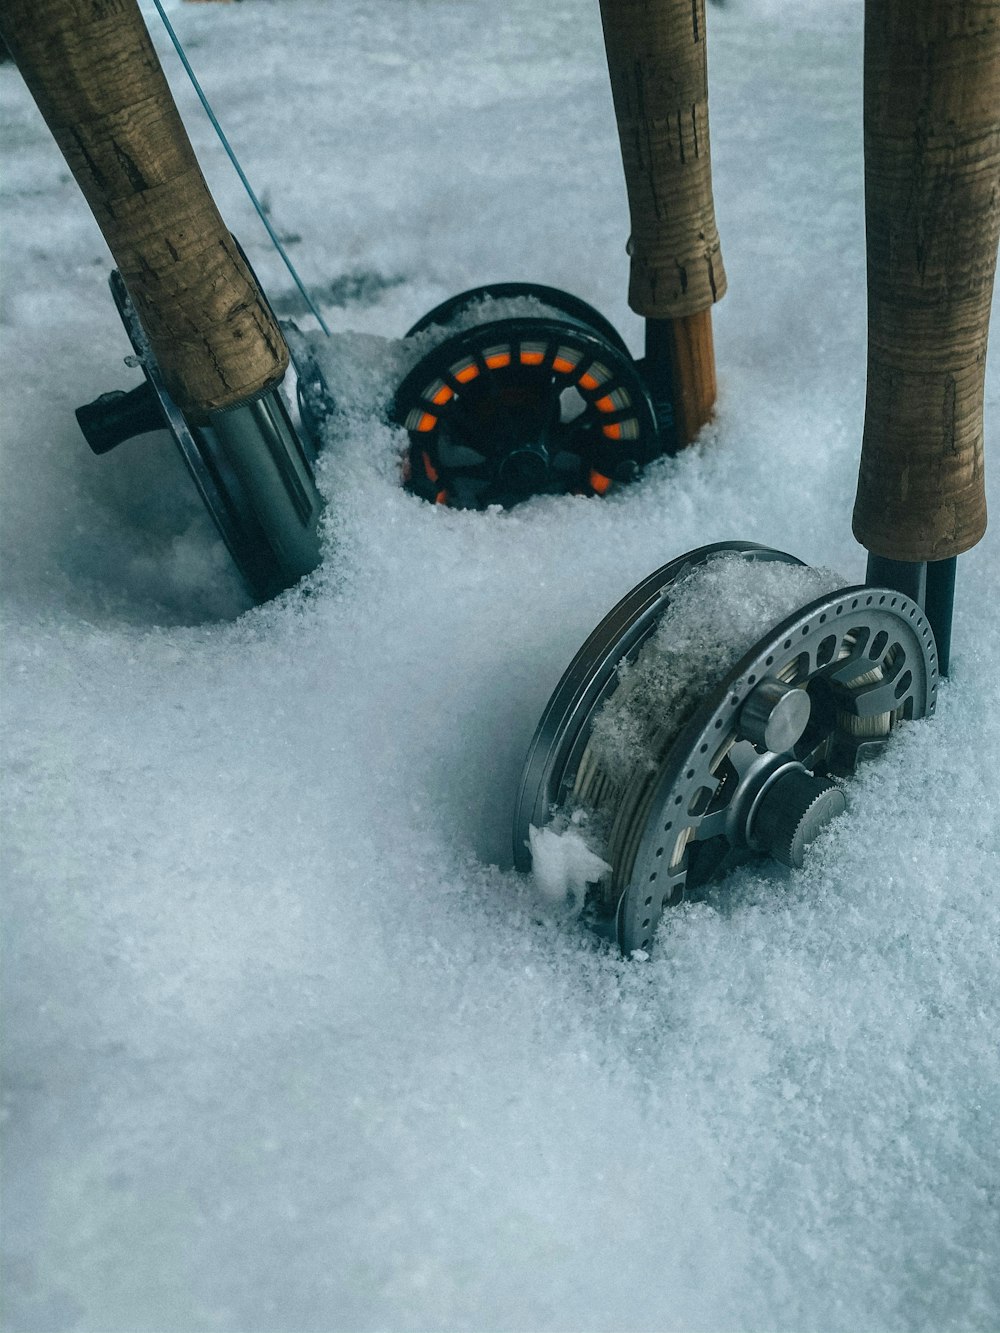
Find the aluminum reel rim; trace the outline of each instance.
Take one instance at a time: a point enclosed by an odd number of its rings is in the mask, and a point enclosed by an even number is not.
[[[278,389],[226,412],[213,413],[208,423],[190,423],[167,388],[120,273],[114,269],[109,280],[113,298],[144,374],[157,396],[164,420],[187,470],[247,590],[256,602],[267,601],[295,583],[319,564],[320,554],[317,526],[322,503],[315,485],[312,468]]]

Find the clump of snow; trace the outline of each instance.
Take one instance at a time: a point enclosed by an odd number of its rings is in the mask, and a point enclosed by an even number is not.
[[[435,341],[439,341],[442,335],[474,328],[501,320],[510,319],[552,318],[565,320],[568,316],[563,312],[545,303],[534,295],[500,296],[484,295],[462,306],[453,314],[448,316],[444,324],[435,324],[413,337],[422,338],[433,330],[432,336]]]
[[[777,562],[750,561],[736,554],[715,558],[689,571],[670,592],[670,601],[655,630],[634,661],[619,667],[620,684],[595,717],[592,733],[593,752],[612,781],[621,785],[642,767],[654,768],[662,757],[653,742],[658,732],[678,732],[704,697],[772,627],[810,601],[845,584],[845,580],[831,571]]]
[[[583,906],[588,887],[599,883],[611,873],[612,867],[593,850],[580,825],[579,811],[576,818],[554,821],[540,829],[532,825],[529,829],[529,843],[532,859],[532,872],[536,884],[546,899],[555,904],[572,903],[577,911]]]

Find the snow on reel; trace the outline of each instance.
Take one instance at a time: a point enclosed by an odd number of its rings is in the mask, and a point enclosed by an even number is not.
[[[864,586],[829,589],[830,579],[781,552],[743,542],[703,547],[666,565],[639,584],[603,619],[573,660],[545,710],[527,756],[514,819],[514,863],[530,871],[539,836],[583,838],[610,870],[588,888],[586,911],[591,925],[629,954],[649,951],[663,911],[736,865],[755,856],[769,856],[791,867],[801,866],[808,843],[847,805],[839,780],[852,774],[861,758],[878,750],[901,721],[929,716],[935,708],[938,668],[932,631],[917,602],[892,589]],[[713,631],[714,597],[731,599],[742,594],[751,624],[765,602],[773,625],[749,647],[735,626],[735,646]],[[806,604],[788,607],[805,593]]]
[[[507,507],[538,493],[606,494],[615,484],[633,480],[645,463],[665,451],[654,405],[635,362],[613,326],[585,302],[549,287],[527,284],[498,284],[465,292],[434,309],[408,332],[409,337],[438,325],[444,337],[408,374],[396,394],[393,416],[409,433],[410,445],[403,476],[408,489],[430,502],[481,510],[495,504]],[[480,322],[485,303],[533,298],[541,313]]]

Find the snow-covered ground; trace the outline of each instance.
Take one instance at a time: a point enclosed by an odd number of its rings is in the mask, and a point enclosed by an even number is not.
[[[671,914],[649,965],[626,964],[539,910],[531,884],[510,870],[509,824],[523,752],[550,690],[596,620],[640,577],[688,547],[726,538],[759,539],[861,580],[864,564],[849,531],[863,404],[864,318],[860,108],[860,5],[839,0],[738,0],[710,14],[716,195],[731,292],[716,312],[721,411],[700,445],[609,500],[541,499],[504,514],[444,512],[405,495],[396,484],[399,437],[378,419],[396,334],[452,290],[517,277],[563,285],[599,306],[637,347],[642,329],[625,305],[627,215],[596,4],[577,0],[249,0],[241,5],[172,5],[172,16],[237,148],[339,334],[347,413],[325,459],[329,552],[310,588],[251,611],[167,441],[148,438],[95,460],[77,432],[71,409],[107,389],[136,383],[105,284],[110,258],[15,70],[2,66],[5,839],[4,1320],[9,1331],[298,1330],[990,1330],[1000,1325],[1000,893],[997,774],[1000,769],[1000,617],[995,533],[961,561],[953,672],[934,721],[914,726],[852,785],[852,812],[827,830],[805,871],[746,870],[703,904]],[[294,309],[289,287],[172,58],[164,58],[220,205],[282,310]],[[987,384],[993,509],[999,510],[1000,364],[994,352]]]

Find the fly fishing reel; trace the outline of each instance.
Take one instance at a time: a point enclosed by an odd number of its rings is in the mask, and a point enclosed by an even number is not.
[[[532,869],[531,830],[586,830],[591,846],[611,869],[588,889],[587,914],[597,931],[617,941],[624,954],[649,950],[662,912],[741,862],[761,854],[800,867],[808,844],[847,804],[839,781],[853,773],[862,758],[878,750],[901,721],[931,715],[935,706],[938,670],[933,634],[917,602],[891,589],[863,586],[824,591],[788,614],[787,603],[771,628],[730,662],[693,621],[712,614],[710,607],[693,616],[690,608],[704,596],[712,567],[753,566],[755,580],[775,582],[774,567],[798,567],[789,588],[816,587],[823,577],[784,553],[742,542],[703,547],[666,565],[638,585],[604,618],[580,650],[553,694],[529,749],[514,817],[514,857],[519,870]],[[706,653],[721,666],[714,679],[704,680]]]
[[[82,432],[94,453],[104,454],[137,435],[164,429],[170,432],[195,485],[252,598],[262,602],[291,586],[320,563],[318,521],[322,503],[314,482],[312,445],[296,431],[280,388],[226,410],[211,412],[197,421],[184,414],[171,394],[119,272],[113,271],[110,280],[112,294],[146,381],[131,391],[113,391],[76,410]]]
[[[408,338],[439,327],[443,337],[415,366],[397,390],[392,417],[409,432],[410,444],[403,477],[408,488],[426,500],[457,507],[483,509],[491,505],[509,506],[538,493],[604,495],[615,485],[635,479],[644,464],[665,451],[670,439],[668,408],[658,412],[641,371],[614,327],[587,303],[550,287],[521,283],[490,285],[465,292],[437,307],[409,330]],[[489,319],[491,307],[520,303],[531,313]]]

